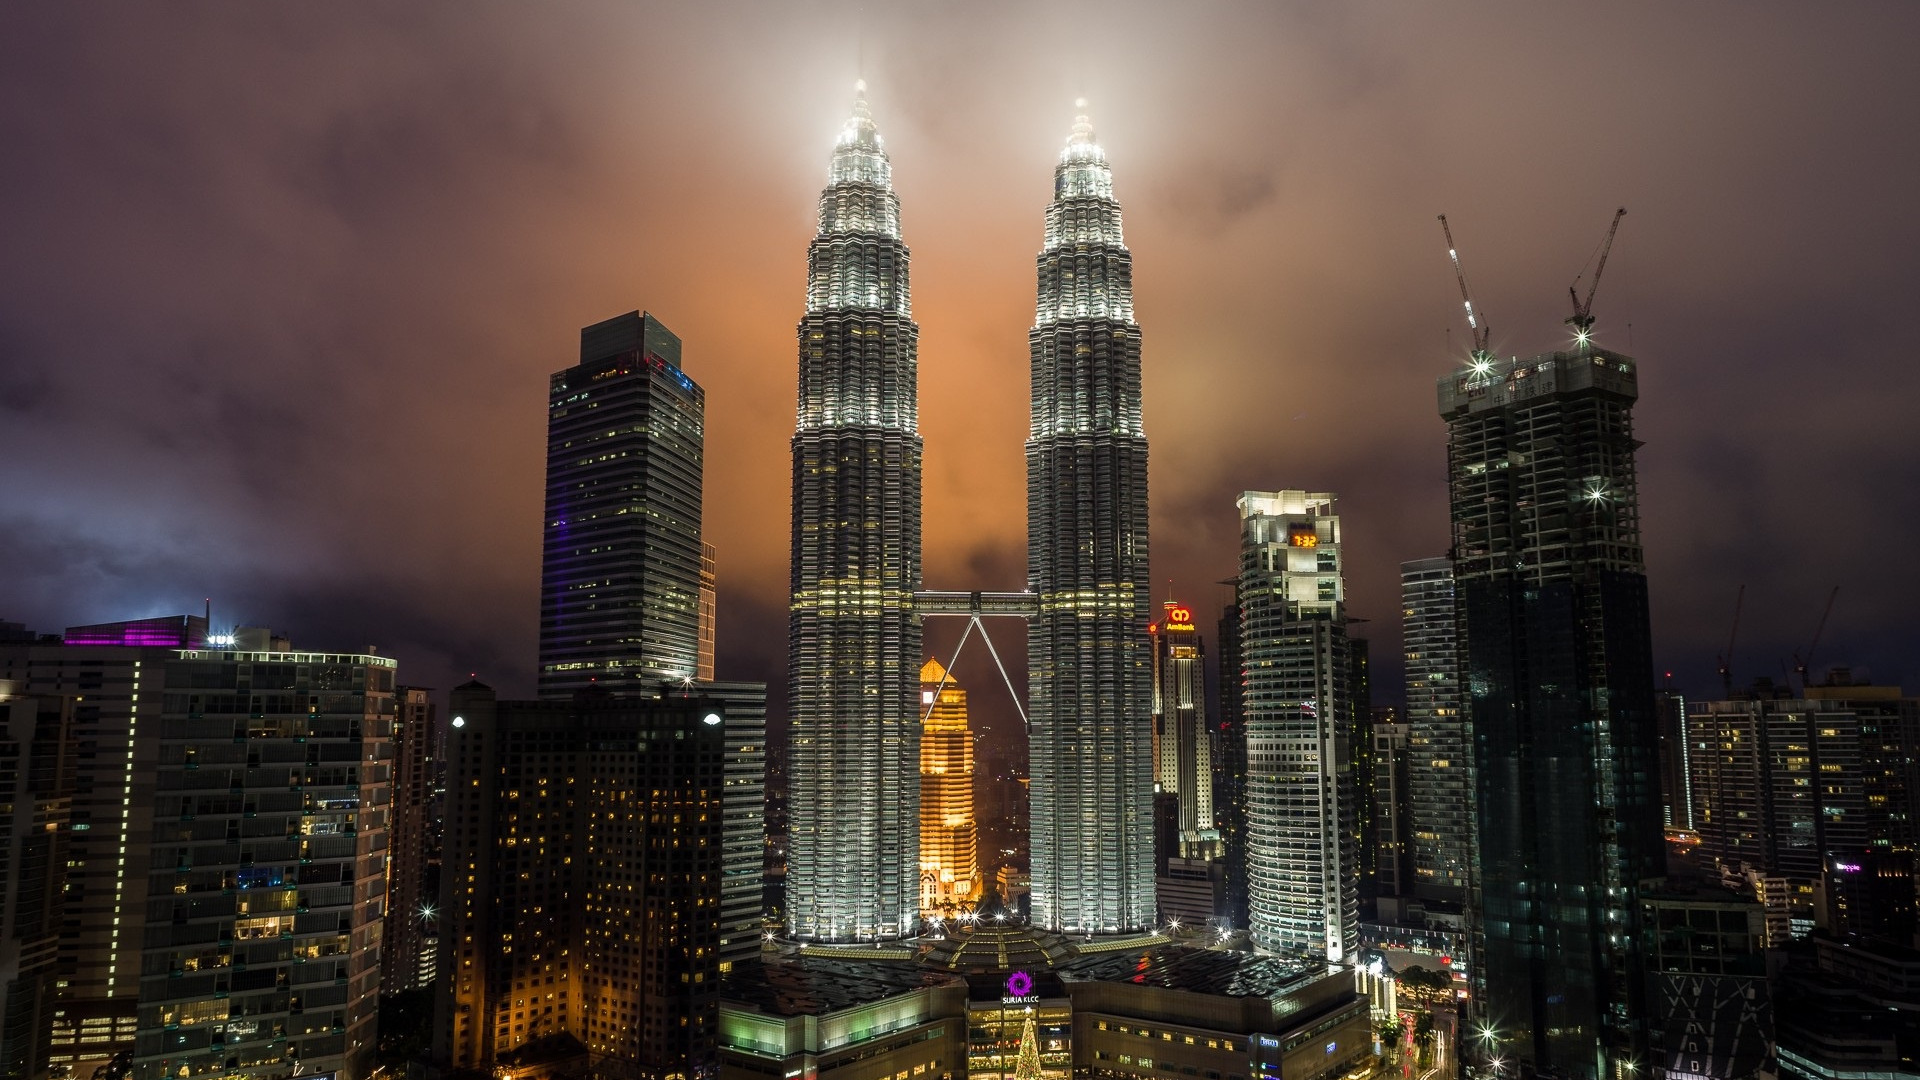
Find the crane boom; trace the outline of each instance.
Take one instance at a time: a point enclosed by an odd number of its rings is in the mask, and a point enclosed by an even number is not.
[[[1473,344],[1473,354],[1476,362],[1483,362],[1491,358],[1487,348],[1490,330],[1476,314],[1463,268],[1452,237],[1446,215],[1442,214],[1437,217],[1442,225],[1450,259],[1452,263],[1460,290]]]
[[[1718,672],[1723,682],[1724,700],[1731,700],[1732,684],[1731,661],[1733,657],[1744,596],[1744,584],[1740,584],[1736,597],[1736,605],[1727,650],[1720,656]]]
[[[1839,586],[1834,586],[1830,593],[1815,633],[1804,659],[1796,651],[1795,656],[1795,670],[1801,681],[1801,689],[1804,696],[1807,686],[1807,676],[1816,650],[1832,611],[1839,590]]]
[[[1621,219],[1626,214],[1626,208],[1620,207],[1616,212],[1600,251],[1597,264],[1584,302],[1577,292],[1578,275],[1569,290],[1575,313],[1564,321],[1574,326],[1583,343],[1587,337],[1595,320],[1592,314],[1592,304],[1602,275]]]

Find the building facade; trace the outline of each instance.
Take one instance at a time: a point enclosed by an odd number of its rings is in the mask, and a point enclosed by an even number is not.
[[[488,686],[468,682],[450,696],[448,839],[442,896],[442,955],[433,1056],[441,1069],[493,1069],[534,1045],[577,1040],[596,1074],[650,1080],[714,1074],[723,907],[727,704],[723,699],[664,683],[655,696],[578,694],[572,701],[501,702]]]
[[[1371,784],[1373,796],[1375,878],[1379,897],[1413,897],[1416,879],[1414,872],[1415,844],[1411,823],[1410,760],[1411,725],[1400,722],[1397,708],[1390,706],[1375,706],[1369,736],[1373,749]]]
[[[381,958],[383,994],[401,993],[431,986],[437,974],[437,874],[443,755],[436,708],[426,687],[397,687],[392,745],[393,780],[390,813],[386,896]]]
[[[1408,753],[1409,818],[1415,894],[1426,899],[1463,903],[1470,884],[1473,796],[1470,743],[1462,700],[1457,609],[1452,562],[1447,557],[1401,563],[1403,637]]]
[[[1358,870],[1355,843],[1358,800],[1354,782],[1350,699],[1351,653],[1346,628],[1340,520],[1333,512],[1334,495],[1291,490],[1245,493],[1237,500],[1243,530],[1238,595],[1242,616],[1239,638],[1247,746],[1247,870],[1251,934],[1256,946],[1276,952],[1315,956],[1336,962],[1350,960],[1358,946]]]
[[[75,696],[71,737],[88,751],[75,757],[56,968],[58,972],[49,1061],[85,1073],[135,1049],[145,917],[124,914],[144,911],[154,816],[135,809],[154,806],[164,667],[176,649],[203,647],[209,635],[205,617],[174,616],[68,628],[64,636],[0,645],[0,678],[34,696]]]
[[[853,111],[833,150],[808,264],[807,310],[798,327],[799,375],[796,430],[792,442],[793,481],[789,642],[789,827],[785,919],[793,937],[828,942],[895,939],[915,931],[919,908],[917,667],[923,651],[913,594],[921,587],[921,439],[917,423],[917,326],[911,319],[908,261],[888,159],[860,85]]]
[[[1857,934],[1908,943],[1916,931],[1913,854],[1920,838],[1920,700],[1904,696],[1898,687],[1842,685],[1806,687],[1798,694],[1761,685],[1729,702],[1692,702],[1687,723],[1694,823],[1700,842],[1695,855],[1711,861],[1730,880],[1779,883],[1802,933],[1816,924],[1838,935]]]
[[[48,1074],[60,971],[57,967],[73,788],[73,771],[77,749],[72,733],[76,695],[29,696],[15,691],[13,682],[0,680],[0,1079],[35,1080]]]
[[[1042,927],[1091,933],[1123,932],[1152,926],[1155,916],[1152,819],[1153,789],[1147,445],[1141,418],[1140,336],[1133,315],[1131,257],[1124,243],[1111,168],[1086,116],[1081,114],[1056,169],[1043,249],[1037,259],[1038,297],[1035,327],[1030,331],[1031,419],[1027,444],[1029,586],[1039,606],[1029,628],[1032,920]]]
[[[579,364],[551,376],[540,620],[539,693],[558,698],[595,684],[611,691],[695,678],[700,657],[701,525],[705,393],[681,369],[681,342],[654,317],[636,311],[583,328]]]
[[[388,840],[396,671],[393,659],[365,654],[183,648],[159,665],[161,699],[150,856],[141,866],[146,904],[122,909],[145,923],[132,1076],[139,1080],[171,1080],[207,1076],[268,1079],[306,1071],[362,1080],[373,1073]]]
[[[1151,625],[1155,792],[1176,796],[1176,846],[1172,851],[1156,851],[1156,874],[1164,870],[1165,858],[1203,858],[1216,854],[1220,844],[1214,801],[1214,739],[1206,709],[1205,678],[1205,647],[1190,607],[1170,600],[1164,603],[1161,620]]]
[[[722,988],[721,1080],[793,1075],[826,1080],[963,1080],[967,1077],[1207,1078],[1211,1080],[1330,1080],[1367,1074],[1375,1064],[1369,1005],[1349,968],[1298,959],[1162,945],[1077,955],[1042,955],[1027,942],[1001,939],[982,951],[995,958],[984,966],[950,969],[932,957],[952,958],[937,948],[925,962],[860,962],[809,956],[766,961],[737,970]]]
[[[1690,750],[1687,737],[1688,702],[1684,694],[1676,688],[1666,687],[1656,691],[1655,701],[1658,720],[1659,754],[1663,808],[1663,821],[1668,829],[1689,830],[1693,829],[1690,778]]]
[[[1448,424],[1448,465],[1455,581],[1465,639],[1465,673],[1477,804],[1476,1007],[1504,1052],[1522,1069],[1583,1078],[1610,1076],[1646,1055],[1645,961],[1639,950],[1639,882],[1661,876],[1665,863],[1646,579],[1640,536],[1631,408],[1637,397],[1637,368],[1631,358],[1584,344],[1576,351],[1501,361],[1487,358],[1438,380],[1439,412]]]
[[[717,681],[698,684],[693,690],[723,705],[724,733],[723,855],[719,960],[723,973],[739,962],[757,956],[761,950],[767,911],[765,894],[767,847],[767,761],[766,684],[757,682]]]
[[[712,544],[703,542],[698,601],[698,649],[696,671],[696,681],[711,682],[716,678],[717,609],[717,561],[716,550]]]
[[[1772,1048],[1774,1027],[1765,945],[1765,913],[1757,901],[1707,885],[1668,880],[1644,891],[1642,923],[1652,1006],[1651,1069],[1654,1080],[1746,1080],[1764,1074]]]
[[[937,660],[928,659],[920,671],[923,730],[920,745],[920,912],[923,919],[950,918],[971,910],[983,894],[974,790],[974,744],[969,725],[965,690]]]
[[[1236,598],[1224,606],[1218,625],[1219,670],[1218,675],[1218,727],[1219,763],[1215,787],[1225,863],[1225,918],[1229,927],[1242,931],[1249,926],[1247,826],[1247,734],[1245,722],[1245,673],[1240,642],[1242,610]]]

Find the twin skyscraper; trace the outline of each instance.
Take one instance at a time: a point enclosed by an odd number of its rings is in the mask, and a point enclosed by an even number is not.
[[[799,377],[792,508],[788,930],[796,939],[826,943],[885,941],[915,934],[919,915],[918,794],[921,619],[935,601],[922,582],[922,446],[917,413],[917,327],[911,317],[908,262],[889,162],[860,85],[852,113],[835,145],[809,257],[807,310],[798,327]],[[1085,115],[1080,115],[1057,167],[1038,270],[1036,323],[1031,331],[1031,426],[1027,443],[1029,592],[999,598],[1029,620],[1032,920],[1042,928],[1083,933],[1116,933],[1149,928],[1155,923],[1146,443],[1141,420],[1140,342],[1132,308],[1131,269],[1110,167]]]

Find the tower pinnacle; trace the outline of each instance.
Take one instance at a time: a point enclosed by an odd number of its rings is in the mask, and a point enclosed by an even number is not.
[[[839,145],[878,149],[883,145],[872,117],[866,94],[867,88],[865,79],[856,79],[854,86],[855,95],[849,116],[837,141]]]

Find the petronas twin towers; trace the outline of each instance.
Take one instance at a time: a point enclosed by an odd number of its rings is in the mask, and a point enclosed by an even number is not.
[[[917,932],[919,704],[921,593],[921,441],[917,424],[917,330],[909,310],[908,263],[888,161],[861,88],[835,146],[809,257],[808,308],[799,325],[799,389],[794,451],[790,625],[790,833],[787,920],[793,938],[820,942],[881,942]],[[1031,334],[1031,415],[1028,461],[1029,592],[997,598],[1029,616],[1032,921],[1062,931],[1121,934],[1154,922],[1146,441],[1141,422],[1140,346],[1132,309],[1131,268],[1108,164],[1085,115],[1078,117],[1057,169],[1038,268],[1038,310]]]

